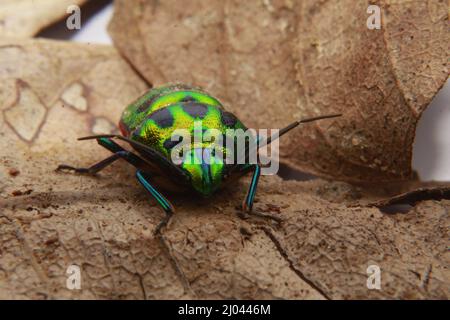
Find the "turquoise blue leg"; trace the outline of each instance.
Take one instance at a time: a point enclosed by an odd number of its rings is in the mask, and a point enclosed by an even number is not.
[[[243,203],[243,211],[246,212],[251,212],[252,210],[253,205],[258,183],[261,171],[261,167],[259,165],[255,165],[253,174],[249,188],[245,199]]]
[[[172,205],[160,192],[155,189],[149,181],[148,175],[144,172],[137,170],[136,175],[138,180],[143,186],[156,200],[159,204],[164,210],[166,214],[165,218],[161,221],[155,230],[155,234],[160,234],[161,229],[167,225],[170,219],[174,212],[174,209]]]
[[[87,168],[78,168],[63,164],[58,166],[57,170],[68,170],[73,171],[78,173],[91,174],[95,174],[102,170],[106,167],[114,162],[119,159],[124,159],[135,167],[140,168],[145,164],[145,161],[136,155],[131,152],[126,150],[112,140],[108,138],[100,138],[96,140],[99,144],[113,153],[112,155]]]
[[[136,176],[138,180],[144,187],[157,201],[164,210],[166,214],[165,218],[160,222],[154,233],[159,234],[162,227],[166,226],[171,216],[174,212],[174,209],[170,202],[150,184],[148,174],[140,170],[140,168],[145,167],[146,162],[138,156],[131,152],[126,150],[109,138],[105,137],[101,137],[96,139],[100,145],[114,153],[111,156],[87,168],[78,168],[66,165],[62,165],[58,166],[57,170],[71,170],[80,173],[95,174],[114,162],[119,159],[124,159],[138,169],[136,173]]]
[[[261,167],[258,165],[253,165],[254,170],[250,185],[245,199],[243,203],[243,211],[244,213],[259,217],[261,218],[274,220],[275,222],[279,223],[283,222],[281,218],[276,216],[265,214],[258,212],[253,211],[253,205],[259,179],[261,172]]]

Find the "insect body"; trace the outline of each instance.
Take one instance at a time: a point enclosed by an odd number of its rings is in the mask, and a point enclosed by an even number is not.
[[[243,211],[251,212],[261,168],[257,163],[252,164],[235,157],[230,163],[226,161],[224,156],[230,153],[229,146],[215,139],[205,140],[200,138],[207,130],[215,130],[216,137],[226,138],[229,133],[239,129],[247,129],[237,117],[224,109],[219,101],[200,89],[185,85],[177,84],[152,89],[128,106],[123,112],[119,125],[122,135],[99,135],[80,138],[80,140],[96,139],[99,144],[112,152],[111,156],[87,168],[76,168],[62,164],[57,169],[66,169],[81,173],[95,174],[118,159],[124,159],[136,168],[136,177],[143,186],[157,201],[166,212],[166,216],[156,229],[157,233],[167,223],[174,210],[173,206],[157,189],[155,185],[162,186],[166,189],[191,190],[202,196],[209,196],[225,183],[252,170],[253,174],[250,186],[243,204]],[[341,115],[329,115],[297,121],[278,132],[280,136],[302,123]],[[251,137],[257,141],[256,149],[251,150],[246,144],[245,156],[258,148],[271,142],[274,138]],[[182,143],[173,137],[179,128],[190,134],[191,139]],[[128,142],[138,154],[126,150],[112,139],[118,139]],[[178,155],[180,161],[176,163],[172,160],[174,154]]]
[[[183,159],[179,166],[181,177],[171,174],[178,182],[182,181],[203,196],[208,196],[219,188],[229,168],[224,164],[223,157],[214,157],[215,151],[218,147],[217,142],[213,141],[205,141],[202,137],[207,130],[216,130],[225,137],[227,130],[247,129],[233,114],[225,111],[219,101],[199,89],[181,85],[176,85],[153,89],[135,103],[127,107],[123,114],[119,125],[123,135],[135,141],[140,142],[158,152],[163,157],[160,161],[168,161],[167,165],[171,166],[172,153],[173,149],[179,146],[179,141],[173,139],[177,129],[185,129],[191,138],[188,154],[182,154]],[[138,152],[144,153],[137,147]]]

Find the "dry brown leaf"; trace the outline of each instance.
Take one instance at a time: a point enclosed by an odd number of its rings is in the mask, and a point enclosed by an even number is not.
[[[287,257],[293,269],[301,271],[304,277],[310,279],[316,288],[332,299],[396,298],[401,299],[421,299],[425,298],[448,299],[450,292],[450,273],[449,269],[450,261],[448,250],[448,230],[450,223],[448,212],[450,205],[450,200],[422,202],[405,214],[400,213],[391,215],[381,213],[378,209],[360,208],[348,208],[341,205],[325,205],[307,194],[291,194],[291,206],[283,212],[284,223],[283,229],[272,232],[271,236],[282,254]],[[366,269],[370,265],[378,265],[381,270],[381,290],[368,290],[365,286],[367,279]],[[285,195],[271,198],[274,204],[282,200]]]
[[[411,177],[411,157],[415,128],[420,115],[448,77],[449,70],[447,5],[445,1],[378,1],[382,11],[382,30],[370,30],[366,27],[367,7],[374,1],[245,1],[190,1],[189,6],[181,5],[179,0],[160,1],[118,0],[116,4],[114,17],[109,28],[115,44],[124,55],[149,82],[156,85],[169,81],[190,82],[204,87],[217,96],[248,125],[255,128],[282,127],[300,117],[311,115],[344,112],[343,118],[321,122],[294,132],[280,142],[282,158],[293,167],[323,176],[350,181],[379,181],[407,179]]]
[[[0,41],[0,151],[0,298],[146,298],[150,299],[191,298],[305,299],[350,298],[449,298],[449,258],[446,249],[450,201],[425,201],[406,214],[385,215],[375,208],[346,208],[347,204],[369,197],[364,189],[339,182],[332,183],[321,180],[302,182],[283,181],[276,177],[262,177],[255,210],[280,217],[286,221],[279,226],[257,218],[242,220],[236,216],[236,207],[244,196],[248,181],[244,179],[236,188],[229,188],[209,200],[196,200],[186,196],[173,198],[177,213],[164,234],[164,242],[154,237],[153,230],[164,214],[134,179],[133,169],[123,163],[114,164],[95,178],[54,172],[59,163],[86,165],[105,157],[108,153],[92,142],[75,142],[78,136],[112,130],[123,107],[146,87],[114,50],[108,47],[33,40],[10,42]],[[382,290],[368,290],[366,269],[369,264],[378,264],[382,271]],[[71,264],[81,267],[81,290],[66,289],[67,269]],[[386,197],[388,193],[379,190],[372,198]]]
[[[67,10],[71,5],[83,5],[88,0],[60,0],[56,1],[52,0],[2,0],[0,3],[0,36],[5,37],[31,37],[35,35],[44,28],[68,15]]]
[[[162,213],[136,183],[131,168],[122,164],[115,165],[97,178],[61,174],[54,171],[57,165],[64,162],[82,165],[103,158],[108,154],[94,143],[79,143],[75,138],[91,133],[107,133],[113,128],[124,106],[141,93],[145,86],[113,49],[107,47],[32,40],[26,41],[0,42],[0,67],[1,72],[0,103],[1,108],[0,143],[1,154],[0,176],[1,206],[0,219],[0,298],[177,298],[202,297],[319,298],[323,297],[294,273],[272,243],[261,231],[245,244],[239,228],[240,221],[234,213],[221,214],[209,204],[200,209],[194,204],[183,206],[176,202],[181,213],[176,220],[186,219],[186,226],[174,230],[169,239],[173,243],[173,250],[181,250],[187,260],[180,259],[180,264],[190,262],[184,271],[190,278],[192,290],[187,290],[174,269],[170,257],[153,234],[154,227],[162,217]],[[71,291],[66,288],[66,270],[71,263],[82,267],[83,291]],[[180,237],[191,228],[198,229],[201,225],[203,229],[191,239]],[[205,221],[214,221],[205,228]]]

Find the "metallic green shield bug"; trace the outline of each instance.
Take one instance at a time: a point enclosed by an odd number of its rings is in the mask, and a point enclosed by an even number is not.
[[[152,89],[125,108],[119,123],[121,135],[98,135],[79,138],[79,140],[96,139],[99,144],[112,152],[111,156],[87,168],[77,168],[66,165],[60,165],[57,170],[70,170],[80,173],[95,174],[116,160],[122,158],[136,168],[136,178],[167,213],[154,232],[159,233],[162,227],[166,225],[174,211],[172,204],[157,190],[156,186],[169,190],[190,191],[205,197],[209,196],[234,177],[239,177],[253,170],[252,180],[243,204],[243,212],[251,213],[261,169],[259,163],[249,163],[248,158],[249,152],[256,152],[262,146],[266,145],[302,123],[340,116],[339,114],[322,116],[296,121],[279,131],[278,135],[266,138],[251,136],[256,144],[246,144],[242,159],[238,159],[231,148],[236,144],[223,144],[230,132],[248,130],[235,115],[225,110],[218,100],[199,88],[181,84],[175,84]],[[128,143],[137,153],[129,151],[113,141],[115,138]],[[215,131],[214,137],[203,139],[204,133]],[[181,130],[189,135],[187,140],[176,134]],[[174,155],[178,156],[178,161],[174,161]],[[231,161],[226,156],[232,154]]]

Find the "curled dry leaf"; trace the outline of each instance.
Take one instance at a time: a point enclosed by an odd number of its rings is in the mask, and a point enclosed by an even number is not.
[[[44,28],[68,15],[67,10],[72,5],[83,5],[88,0],[60,0],[56,1],[52,0],[2,0],[0,3],[0,36],[5,37],[31,37],[35,35]]]
[[[161,239],[154,237],[153,231],[164,214],[135,181],[132,168],[123,163],[114,164],[95,178],[54,172],[59,163],[86,165],[106,157],[107,153],[93,142],[76,142],[75,137],[111,130],[124,105],[135,98],[146,86],[114,50],[109,47],[29,40],[0,43],[0,151],[0,298],[242,298],[257,299],[274,298],[297,299],[358,298],[449,298],[448,256],[446,249],[450,201],[424,201],[407,214],[384,215],[376,208],[347,208],[346,204],[352,203],[364,197],[364,190],[341,182],[331,183],[321,180],[302,182],[283,181],[276,177],[262,177],[255,210],[280,217],[284,221],[280,226],[254,216],[243,221],[236,214],[236,205],[241,202],[248,180],[224,191],[211,199],[197,200],[187,196],[173,198],[177,213]],[[375,263],[382,269],[382,290],[368,290],[366,268]],[[73,264],[81,268],[81,290],[68,290],[66,269]]]
[[[449,76],[447,2],[443,1],[377,1],[382,13],[381,29],[369,30],[365,24],[369,16],[367,9],[373,1],[351,1],[327,2],[314,0],[298,1],[193,1],[187,7],[177,0],[159,1],[118,0],[116,4],[115,14],[109,28],[115,44],[124,55],[149,82],[156,85],[170,81],[190,82],[204,87],[217,96],[249,126],[255,128],[282,127],[298,118],[313,115],[342,112],[343,118],[319,122],[295,131],[280,142],[282,159],[293,167],[322,176],[349,181],[381,181],[406,179],[411,177],[412,146],[417,122],[422,112]]]

